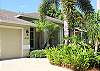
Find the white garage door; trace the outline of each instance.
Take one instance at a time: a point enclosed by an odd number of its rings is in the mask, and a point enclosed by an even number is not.
[[[10,29],[4,28],[0,28],[0,43],[1,53],[1,57],[0,58],[11,58],[20,57],[21,55],[21,50],[22,52],[21,45],[21,39],[20,41],[21,37],[21,31],[17,29]]]

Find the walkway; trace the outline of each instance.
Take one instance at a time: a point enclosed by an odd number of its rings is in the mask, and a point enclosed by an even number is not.
[[[41,58],[35,59],[37,58],[19,58],[21,59],[16,59],[8,60],[0,61],[0,71],[73,71],[65,68],[62,68],[57,66],[51,65],[48,60],[49,59],[44,58],[40,59]]]

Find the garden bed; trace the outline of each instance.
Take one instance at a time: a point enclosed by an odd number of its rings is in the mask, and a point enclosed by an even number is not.
[[[57,47],[53,47],[53,48],[46,49],[46,55],[48,59],[49,59],[51,64],[56,65],[62,67],[64,67],[72,69],[76,71],[98,71],[99,69],[99,65],[97,69],[96,67],[98,66],[95,66],[100,64],[100,61],[98,61],[95,54],[94,55],[94,50],[89,46],[78,45],[74,44],[71,44],[67,46],[66,45]]]
[[[96,67],[98,68],[92,68],[86,71],[100,71],[100,68]]]
[[[79,71],[81,70],[76,70],[74,66],[75,65],[68,64],[64,65],[64,64],[61,65],[55,65],[61,67],[66,68],[72,69],[74,71]],[[100,71],[100,66],[95,66],[97,67],[87,69],[86,71]],[[50,62],[53,66],[54,65],[56,64],[53,64]]]

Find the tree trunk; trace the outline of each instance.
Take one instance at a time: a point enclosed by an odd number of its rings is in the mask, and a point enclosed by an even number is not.
[[[76,35],[75,32],[75,27],[74,30],[74,37]]]
[[[98,38],[95,42],[95,52],[94,52],[96,55],[98,48]]]

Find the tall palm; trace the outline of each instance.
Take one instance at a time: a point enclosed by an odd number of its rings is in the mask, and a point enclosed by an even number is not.
[[[59,16],[61,13],[60,9],[59,11],[60,4],[60,0],[43,0],[41,5],[39,9],[39,12],[43,15],[45,15],[56,18],[59,18]]]
[[[92,8],[91,2],[90,4],[90,0],[43,0],[43,2],[40,7],[40,13],[43,15],[47,15],[55,18],[55,16],[59,7],[60,7],[60,1],[63,9],[61,10],[63,10],[62,13],[64,17],[65,23],[68,25],[67,30],[67,34],[65,35],[69,36],[69,30],[68,30],[70,26],[70,23],[67,23],[70,21],[71,23],[71,20],[73,22],[72,25],[76,22],[73,21],[74,19],[75,21],[78,16],[75,16],[77,12],[79,13],[77,9],[78,7],[79,9],[79,10],[85,14],[91,13],[95,10]],[[80,18],[81,16],[79,14]]]
[[[41,5],[39,9],[41,10],[39,10],[40,12],[40,13],[48,15],[50,14],[51,13],[55,14],[61,5],[60,6],[60,1],[63,7],[63,13],[66,14],[68,18],[68,14],[69,16],[70,14],[76,7],[79,8],[80,11],[86,13],[84,14],[94,12],[94,10],[90,2],[90,0],[43,0]],[[48,11],[53,10],[50,12]],[[67,13],[65,13],[65,12],[66,12]],[[48,13],[49,13],[49,14],[48,14]]]
[[[89,0],[77,0],[78,4],[77,2],[77,6],[81,9],[80,10],[87,14],[88,13],[93,13],[94,11],[93,6],[92,8],[91,1]]]
[[[93,10],[91,3],[90,2],[90,0],[61,0],[63,8],[63,14],[65,17],[64,16],[66,22],[67,21],[66,25],[67,23],[68,25],[68,29],[69,29],[71,22],[68,21],[71,20],[73,21],[73,19],[76,20],[75,18],[76,18],[78,17],[74,17],[75,11],[75,10],[79,9],[81,12],[82,13],[86,14],[93,13],[94,12],[94,8]],[[79,15],[79,17],[83,18],[82,17],[82,16]],[[68,32],[67,37],[69,33],[70,35],[70,32]],[[73,23],[72,24],[75,26]],[[69,23],[68,24],[68,22],[69,22]],[[75,23],[75,22],[74,21],[74,23]],[[82,27],[82,24],[81,25]],[[66,28],[65,27],[65,29],[66,29]],[[65,30],[65,32],[66,32],[66,31]],[[66,35],[66,34],[65,33],[65,35]]]

